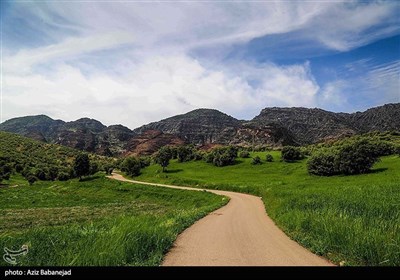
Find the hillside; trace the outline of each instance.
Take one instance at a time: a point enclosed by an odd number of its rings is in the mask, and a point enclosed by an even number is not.
[[[248,121],[237,120],[233,117],[219,111],[211,109],[199,109],[142,126],[133,130],[121,125],[112,125],[108,127],[94,119],[84,118],[70,122],[55,120],[43,115],[15,118],[0,124],[0,130],[15,133],[41,141],[58,144],[103,155],[149,154],[164,145],[179,145],[184,142],[199,145],[219,144],[226,145],[230,144],[239,145],[266,145],[273,146],[311,144],[352,135],[374,131],[400,130],[400,102],[369,109],[365,112],[347,113],[336,113],[314,108],[264,108],[259,115]]]
[[[46,143],[11,133],[0,131],[0,158],[6,158],[9,163],[14,167],[17,172],[21,172],[24,170],[33,174],[37,174],[40,170],[44,172],[44,176],[48,176],[56,178],[60,173],[71,175],[73,162],[76,156],[81,153],[81,151],[60,145]],[[99,166],[109,163],[112,159],[92,154],[89,156]],[[50,173],[55,173],[51,175]]]

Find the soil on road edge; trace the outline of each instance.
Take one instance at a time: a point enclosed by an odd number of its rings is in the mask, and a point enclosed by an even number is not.
[[[330,262],[310,252],[284,234],[267,215],[261,198],[251,195],[227,191],[207,189],[206,191],[219,195],[230,197],[230,202],[226,205],[204,217],[188,228],[179,235],[170,251],[165,256],[162,265],[167,266],[333,266]],[[197,191],[202,191],[206,189],[201,189],[129,180],[114,172],[109,178],[132,183]]]

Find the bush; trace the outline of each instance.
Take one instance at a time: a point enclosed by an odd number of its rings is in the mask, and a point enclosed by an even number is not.
[[[139,160],[141,168],[144,168],[150,166],[151,162],[151,159],[148,157],[140,157]]]
[[[58,180],[61,181],[66,181],[70,179],[70,175],[66,172],[64,171],[60,171],[58,175]]]
[[[216,148],[206,155],[205,159],[206,161],[211,163],[211,162],[216,166],[220,167],[234,164],[237,157],[237,148],[232,146],[227,146],[229,147],[224,147]]]
[[[266,161],[269,162],[273,162],[273,156],[271,154],[267,154],[266,157]]]
[[[90,174],[90,160],[87,154],[79,154],[75,159],[73,168],[76,176],[80,178],[81,180],[82,176],[86,176]]]
[[[195,156],[195,150],[193,146],[192,145],[188,145],[186,146],[181,146],[176,149],[177,158],[179,162],[185,162],[193,160]]]
[[[281,152],[281,156],[283,160],[287,162],[299,160],[303,158],[303,156],[299,147],[289,146],[284,146]]]
[[[7,159],[5,158],[0,158],[0,182],[1,184],[2,180],[8,180],[10,178],[11,172],[12,170],[10,165],[9,164]]]
[[[46,178],[46,174],[44,170],[40,169],[36,169],[34,176],[38,179],[43,181],[46,180],[47,176]]]
[[[242,151],[239,153],[239,157],[244,158],[249,158],[250,157],[250,153],[247,151]]]
[[[36,183],[37,179],[33,174],[28,174],[27,177],[25,177],[29,184],[29,185],[33,185],[35,181]]]
[[[258,156],[254,157],[252,160],[252,164],[254,165],[258,165],[262,163],[260,157]]]
[[[90,163],[89,174],[92,175],[98,172],[99,170],[98,164],[96,162],[92,162]]]
[[[339,174],[343,174],[348,175],[365,173],[369,171],[373,164],[378,161],[378,157],[376,154],[376,145],[370,141],[363,139],[357,141],[346,143],[339,147],[323,150],[314,154],[307,163],[308,173],[323,176],[329,176]]]
[[[340,173],[347,174],[359,174],[368,172],[374,163],[378,161],[378,157],[374,151],[374,145],[366,140],[363,140],[348,144],[340,148],[337,160],[338,161],[337,165]]]
[[[334,150],[330,151],[321,151],[317,153],[316,153],[311,157],[307,163],[308,172],[311,174],[323,176],[330,176],[335,175],[339,173],[339,170],[337,164],[337,152],[336,154]]]
[[[141,166],[140,162],[137,158],[133,157],[128,157],[126,158],[125,158],[120,167],[123,172],[130,176],[137,176],[140,174]]]

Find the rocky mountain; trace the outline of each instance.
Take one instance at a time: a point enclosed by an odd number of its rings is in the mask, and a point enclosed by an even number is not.
[[[172,134],[177,136],[189,143],[197,144],[214,143],[223,143],[229,141],[229,140],[237,129],[241,125],[240,121],[232,117],[217,110],[209,109],[198,109],[188,113],[171,117],[160,121],[148,124],[134,130],[138,135],[148,130],[158,130],[164,133]]]
[[[47,116],[42,115],[30,116],[12,119],[0,124],[0,130],[6,131],[18,134],[38,140],[49,143],[59,144],[70,147],[90,152],[94,152],[104,155],[116,155],[125,152],[127,143],[135,134],[128,128],[121,125],[116,125],[107,127],[97,120],[87,118],[83,118],[70,122],[65,122],[61,120],[54,120]]]
[[[343,137],[350,135],[372,131],[400,130],[400,102],[369,109],[365,112],[347,113],[335,113],[319,109],[297,108],[264,108],[260,114],[251,120],[247,121],[238,120],[217,110],[207,109],[199,109],[142,126],[132,131],[128,128],[120,125],[105,126],[98,121],[87,118],[83,118],[76,121],[66,122],[59,120],[54,120],[45,115],[31,116],[12,119],[0,124],[0,130],[11,132],[46,142],[59,144],[104,155],[151,154],[160,147],[166,145],[179,145],[186,143],[207,146],[219,144],[248,145],[262,145],[277,146],[315,143],[329,139]]]
[[[260,114],[249,122],[257,127],[267,124],[276,124],[282,126],[294,135],[296,142],[300,144],[310,144],[334,138],[338,138],[366,132],[375,131],[400,130],[400,103],[390,104],[369,109],[365,112],[347,113],[335,113],[316,108],[312,109],[306,108],[266,108],[262,110]]]
[[[274,107],[263,109],[260,114],[250,121],[251,124],[258,127],[268,124],[275,124],[284,127],[293,134],[297,143],[302,144],[308,144],[318,142],[326,139],[352,135],[358,133],[351,123],[347,115],[339,114],[318,109],[298,108],[278,108]]]
[[[376,131],[400,130],[400,102],[395,104],[386,104],[386,105],[369,109],[364,112],[357,112],[348,116],[351,124],[356,128],[358,132],[363,132]]]

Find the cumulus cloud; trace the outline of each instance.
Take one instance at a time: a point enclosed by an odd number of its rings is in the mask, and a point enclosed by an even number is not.
[[[118,121],[133,128],[145,123],[158,120],[161,116],[166,117],[198,108],[216,108],[236,116],[250,117],[266,106],[271,105],[292,106],[296,105],[313,106],[318,87],[312,78],[307,64],[282,67],[272,64],[255,67],[244,64],[240,65],[243,75],[222,69],[211,70],[204,67],[196,60],[184,55],[170,57],[154,57],[138,64],[122,77],[115,77],[99,72],[86,76],[77,68],[67,65],[59,65],[51,75],[30,74],[23,77],[16,75],[6,75],[4,79],[4,91],[9,92],[18,92],[18,94],[6,95],[5,101],[13,110],[12,114],[16,116],[26,111],[36,114],[45,113],[56,118],[71,120],[86,116],[96,118],[107,124],[112,124]],[[248,80],[257,81],[256,85],[249,84]]]
[[[302,106],[311,107],[335,101],[344,91],[345,85],[340,82],[329,84],[320,89],[312,74],[308,63],[280,66],[270,62],[256,63],[245,61],[225,61],[223,55],[210,64],[207,57],[192,55],[193,49],[219,47],[224,51],[229,47],[249,42],[253,39],[269,35],[296,32],[305,38],[318,41],[328,48],[343,51],[362,45],[381,37],[398,31],[398,24],[381,25],[384,21],[398,23],[398,5],[394,2],[368,2],[361,5],[345,2],[242,2],[123,2],[113,3],[109,2],[63,3],[54,1],[44,3],[16,2],[6,14],[6,22],[25,22],[33,35],[29,39],[38,41],[33,48],[12,24],[5,25],[3,68],[4,119],[22,115],[45,113],[53,117],[70,120],[85,116],[96,118],[107,124],[120,122],[133,128],[141,124],[201,107],[216,108],[240,118],[251,118],[266,106]]]

